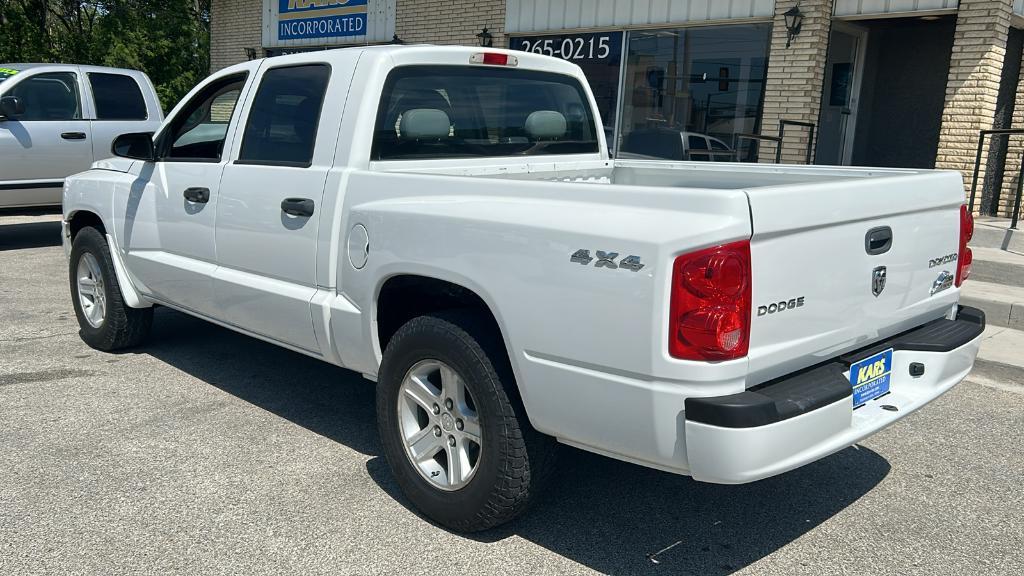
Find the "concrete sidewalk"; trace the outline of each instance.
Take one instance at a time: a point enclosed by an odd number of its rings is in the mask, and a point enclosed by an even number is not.
[[[971,276],[962,286],[961,304],[985,310],[988,325],[1024,329],[1024,252],[1020,252],[985,246],[972,245],[974,259]]]
[[[975,218],[975,232],[971,247],[989,247],[1017,252],[1024,253],[1024,225],[1019,224],[1017,230],[1010,229],[1011,220],[1006,218],[988,217],[979,216]]]
[[[984,332],[982,344],[975,367],[969,378],[980,383],[1001,388],[1009,385],[1013,391],[1019,394],[1024,381],[1024,331],[1005,327],[989,325]]]

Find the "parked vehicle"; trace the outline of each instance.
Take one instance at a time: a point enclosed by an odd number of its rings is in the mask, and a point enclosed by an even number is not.
[[[661,128],[639,129],[627,133],[623,141],[620,158],[657,158],[673,160],[731,162],[736,160],[736,152],[720,139],[705,134]]]
[[[66,176],[89,169],[95,160],[109,156],[112,140],[121,133],[155,130],[164,118],[153,86],[146,75],[138,71],[90,66],[45,64],[0,64],[0,208],[58,205],[61,201],[61,190]]]
[[[960,285],[970,272],[972,225],[958,172],[610,160],[589,85],[578,66],[552,57],[490,48],[383,46],[297,54],[239,64],[217,73],[192,90],[155,134],[122,135],[113,145],[119,157],[67,180],[63,206],[72,300],[85,342],[102,351],[137,345],[150,330],[153,304],[161,304],[357,372],[377,382],[377,414],[383,452],[407,498],[430,518],[459,531],[483,530],[511,519],[533,498],[549,467],[556,442],[714,483],[745,483],[778,474],[828,455],[888,426],[949,390],[972,369],[985,322],[982,312],[958,306]]]

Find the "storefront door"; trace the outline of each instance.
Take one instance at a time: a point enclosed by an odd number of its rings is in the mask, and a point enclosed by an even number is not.
[[[818,135],[815,163],[825,165],[850,165],[852,156],[863,64],[868,30],[858,26],[842,22],[834,22],[831,34],[829,52],[825,73],[824,92]]]

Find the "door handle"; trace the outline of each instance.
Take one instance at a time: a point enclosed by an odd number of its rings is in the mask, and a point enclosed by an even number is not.
[[[85,140],[87,137],[84,132],[65,132],[61,134],[61,138],[67,140]]]
[[[295,216],[308,217],[313,215],[315,205],[313,200],[302,198],[286,198],[281,203],[281,210],[287,214]]]
[[[185,190],[183,194],[184,197],[187,201],[195,203],[202,203],[204,204],[208,202],[210,198],[210,189],[203,187],[190,187]]]
[[[887,226],[870,229],[865,236],[865,249],[868,255],[877,255],[885,253],[891,248],[893,240],[893,233],[891,228]]]

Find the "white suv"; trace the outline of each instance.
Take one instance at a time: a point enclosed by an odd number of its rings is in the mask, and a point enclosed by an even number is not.
[[[110,149],[113,139],[122,133],[152,131],[161,124],[163,116],[153,85],[145,74],[137,71],[88,66],[41,64],[0,64],[0,208],[59,205],[64,178],[88,169],[94,161],[111,156]]]

